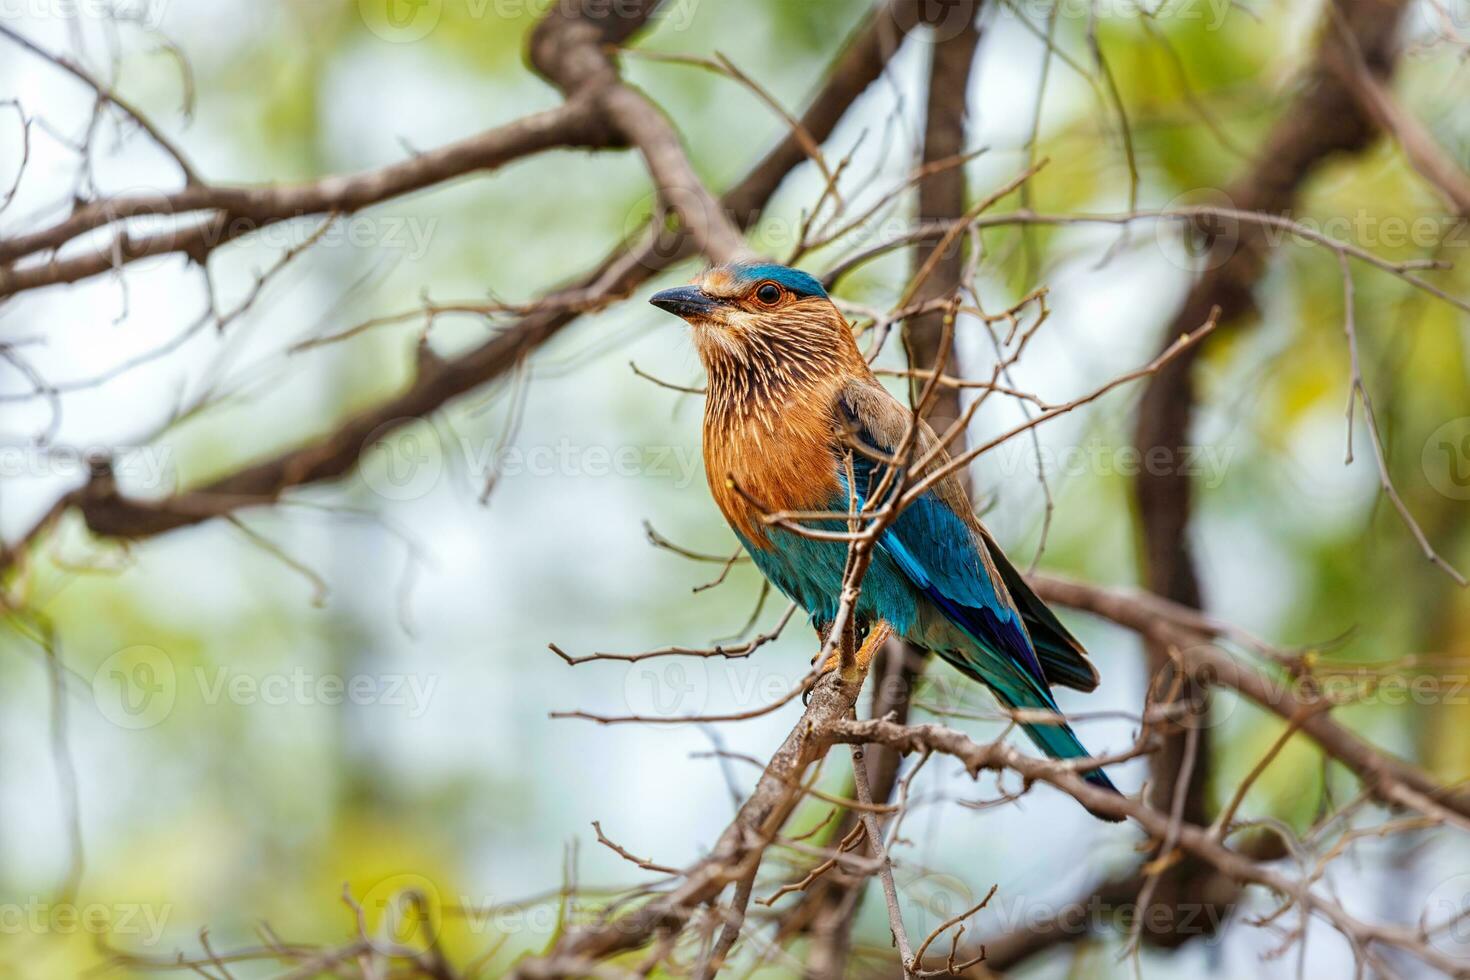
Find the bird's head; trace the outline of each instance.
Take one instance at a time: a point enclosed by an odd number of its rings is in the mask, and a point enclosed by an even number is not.
[[[856,346],[849,325],[818,280],[805,272],[776,264],[752,263],[713,267],[691,285],[662,290],[651,297],[651,304],[685,319],[691,326],[696,347],[714,386],[729,382],[748,390],[866,370],[866,364]]]

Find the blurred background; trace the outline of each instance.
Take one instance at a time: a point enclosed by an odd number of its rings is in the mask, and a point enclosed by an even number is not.
[[[723,828],[767,757],[800,713],[800,703],[736,724],[600,725],[551,711],[664,716],[749,710],[780,696],[805,674],[816,643],[802,617],[750,658],[569,665],[555,655],[706,645],[771,629],[784,609],[743,562],[717,587],[693,592],[721,570],[650,545],[645,523],[687,550],[725,558],[737,546],[710,500],[699,452],[700,397],[651,384],[629,366],[681,386],[703,383],[683,326],[641,302],[647,291],[567,329],[518,371],[368,453],[360,473],[130,548],[92,539],[73,517],[37,546],[0,643],[0,977],[71,977],[109,960],[99,943],[148,957],[257,943],[262,922],[287,941],[339,943],[355,928],[343,884],[372,912],[371,896],[415,882],[442,902],[445,950],[493,977],[558,933],[564,882],[576,881],[585,903],[648,877],[596,842],[591,820],[631,853],[674,867],[698,858]],[[220,309],[248,304],[228,329],[185,332],[210,302],[198,269],[174,255],[76,285],[27,293],[0,306],[0,340],[65,393],[37,398],[24,371],[2,372],[0,528],[10,542],[85,475],[84,454],[109,447],[126,492],[160,497],[306,439],[406,384],[426,322],[421,315],[302,350],[298,343],[433,301],[529,301],[591,265],[649,214],[652,191],[635,153],[550,152],[343,218],[253,296],[257,275],[314,235],[319,218],[279,225],[215,252],[208,268]],[[561,101],[523,62],[540,0],[429,0],[396,25],[368,0],[161,0],[127,7],[21,0],[0,5],[6,26],[111,78],[218,182],[290,181],[381,166]],[[1470,596],[1430,564],[1383,497],[1363,425],[1344,466],[1349,368],[1340,267],[1329,249],[1287,242],[1258,286],[1259,323],[1209,347],[1201,372],[1194,538],[1209,611],[1258,635],[1350,664],[1470,656]],[[1092,19],[1132,132],[1139,208],[1196,200],[1247,166],[1315,45],[1319,3],[1183,1],[1153,16],[1062,2],[1044,95],[1037,105],[1051,4],[987,5],[969,100],[969,193],[978,200],[1043,157],[1050,163],[998,209],[1129,211],[1129,163],[1086,36]],[[1044,285],[1051,314],[1014,373],[1015,386],[1063,402],[1150,360],[1201,258],[1168,223],[988,231],[981,285],[997,309]],[[935,759],[916,790],[898,877],[918,936],[1000,885],[974,929],[1002,934],[1134,860],[1136,831],[1093,821],[1054,791],[979,812],[952,803],[996,797],[996,782]],[[1389,275],[1356,267],[1356,317],[1365,371],[1399,492],[1446,559],[1470,566],[1470,317]],[[980,458],[971,469],[977,508],[1023,568],[1038,554],[1053,497],[1040,567],[1107,586],[1138,583],[1128,449],[1138,389],[1125,388]],[[788,107],[799,108],[864,10],[842,0],[679,0],[636,43],[648,51],[728,57]],[[1428,276],[1452,295],[1470,295],[1465,232],[1389,141],[1320,169],[1293,216],[1391,260],[1438,257],[1458,265]],[[93,95],[55,67],[7,42],[0,93],[46,121],[23,144],[14,111],[0,119],[0,184],[25,170],[0,235],[54,222],[80,187],[76,138],[92,117]],[[627,56],[623,72],[668,112],[709,187],[727,188],[786,126],[744,87],[698,68]],[[903,181],[917,161],[930,43],[907,42],[827,143],[829,159],[853,154],[842,188],[856,212]],[[1393,90],[1462,166],[1470,166],[1470,7],[1421,4],[1410,15]],[[1408,925],[1470,869],[1465,841],[1428,832],[1361,844],[1332,880],[1350,909]],[[1373,699],[1338,716],[1366,738],[1455,784],[1470,774],[1470,685],[1453,697]],[[1103,674],[1098,693],[1060,698],[1064,709],[1105,713],[1081,729],[1095,752],[1127,748],[1145,679],[1137,637],[1067,613]],[[1257,784],[1242,811],[1304,829],[1356,785],[1298,739]],[[1221,936],[1139,960],[1144,976],[1288,976],[1296,958],[1270,956],[1282,937],[1236,918]],[[109,118],[96,133],[85,185],[107,193],[179,187],[175,168],[149,141]],[[1216,796],[1224,798],[1282,731],[1276,718],[1223,696],[1214,706]],[[795,171],[753,229],[756,246],[782,256],[824,183],[810,164]],[[937,663],[921,703],[981,738],[1001,732],[987,695]],[[1025,977],[1131,976],[1117,932],[1025,965]],[[844,279],[843,299],[884,309],[897,301],[910,268],[897,252]],[[816,271],[904,226],[913,204],[903,195],[850,238],[803,260]],[[436,317],[427,339],[443,355],[477,344],[502,320]],[[995,354],[981,325],[960,320],[957,358],[966,376],[988,377]],[[1352,954],[1325,928],[1308,945],[1312,976],[1347,975]],[[971,432],[983,440],[1024,418],[1015,403],[991,398]],[[887,949],[884,909],[870,893],[856,939]],[[1147,775],[1135,760],[1113,777],[1128,792]],[[845,779],[837,753],[822,785]],[[757,975],[793,975],[779,958]],[[655,286],[697,273],[690,261]]]

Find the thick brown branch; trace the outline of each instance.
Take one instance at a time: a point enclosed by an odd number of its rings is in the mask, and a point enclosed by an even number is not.
[[[0,268],[0,296],[46,285],[72,282],[113,269],[120,256],[124,260],[175,252],[199,256],[226,242],[282,221],[330,212],[349,213],[473,173],[492,170],[521,157],[560,146],[607,147],[618,145],[618,138],[591,98],[581,98],[376,170],[288,185],[236,186],[193,183],[173,192],[129,195],[90,202],[75,209],[67,218],[46,228],[0,240],[0,264],[8,264],[35,253],[53,250],[94,229],[143,215],[185,215],[195,212],[216,212],[211,216],[165,231],[134,238],[123,232],[110,244],[82,254],[18,267]]]
[[[949,755],[961,761],[973,775],[985,770],[1011,770],[1029,782],[1050,784],[1100,814],[1133,820],[1154,840],[1173,839],[1180,848],[1234,881],[1266,887],[1288,902],[1298,903],[1328,921],[1356,945],[1381,943],[1409,951],[1449,976],[1467,976],[1466,965],[1425,943],[1415,928],[1372,923],[1356,918],[1335,901],[1321,897],[1306,885],[1223,845],[1207,828],[1173,821],[1168,813],[1086,783],[1076,771],[1057,763],[1023,754],[1004,742],[979,744],[957,731],[933,724],[905,726],[881,719],[859,720],[840,719],[827,728],[832,741],[885,744],[905,753],[931,751]]]
[[[1252,166],[1224,191],[1231,208],[1276,215],[1290,209],[1302,184],[1329,157],[1366,148],[1377,129],[1346,84],[1338,67],[1355,49],[1374,76],[1388,75],[1394,62],[1396,26],[1406,4],[1400,0],[1331,0],[1315,57],[1301,81],[1300,93],[1273,127]],[[1193,496],[1189,474],[1181,467],[1150,468],[1138,475],[1135,486],[1142,535],[1143,577],[1148,589],[1175,602],[1200,609],[1202,596],[1188,535]],[[1210,243],[1212,266],[1202,274],[1162,336],[1166,345],[1214,309],[1221,311],[1221,323],[1237,325],[1254,311],[1252,291],[1264,270],[1269,244],[1261,224],[1237,224],[1232,238],[1219,223],[1201,229]],[[1167,451],[1177,459],[1188,442],[1195,413],[1194,366],[1203,348],[1198,346],[1150,378],[1139,406],[1133,443],[1144,457]],[[1210,775],[1211,741],[1209,731],[1199,731],[1193,746],[1197,764],[1188,767],[1186,739],[1179,733],[1167,738],[1151,761],[1150,791],[1155,805],[1167,810],[1181,772],[1189,769],[1190,779],[1183,791],[1183,819],[1192,824],[1208,824],[1207,789]],[[1154,892],[1163,905],[1176,904],[1181,896],[1222,891],[1209,885],[1217,870],[1189,857],[1168,868]],[[1148,683],[1193,703],[1205,700],[1191,683],[1174,683],[1175,663],[1167,644],[1148,642]],[[1151,941],[1182,942],[1189,937],[1150,934]]]
[[[717,263],[728,262],[750,252],[741,232],[729,218],[722,204],[711,195],[694,172],[675,131],[658,109],[632,88],[619,84],[604,95],[600,101],[621,132],[639,148],[665,206],[675,211],[693,239],[695,248]]]
[[[646,234],[620,247],[581,280],[544,298],[543,305],[557,308],[530,313],[479,347],[450,361],[430,363],[406,392],[353,417],[314,442],[253,465],[203,487],[160,501],[137,501],[122,497],[104,471],[86,486],[60,500],[35,531],[44,530],[67,505],[79,504],[93,533],[129,538],[142,538],[209,519],[239,507],[271,503],[293,487],[341,477],[354,466],[368,435],[384,436],[419,417],[429,415],[454,398],[503,375],[583,312],[623,297],[662,270],[694,254],[688,237],[672,246],[659,234]],[[801,118],[802,128],[816,140],[826,140],[852,102],[878,77],[894,47],[888,6],[871,15],[829,71],[828,80]],[[806,159],[798,139],[788,133],[721,201],[725,211],[742,229],[751,222],[791,169]],[[547,37],[539,29],[531,47],[546,71],[573,85],[585,75],[554,44],[536,53]],[[0,553],[0,568],[15,561],[17,548]],[[557,5],[548,17],[565,17],[565,5]],[[20,540],[31,542],[37,533],[28,533]]]
[[[1384,132],[1391,133],[1401,146],[1410,164],[1435,190],[1452,210],[1463,219],[1470,220],[1470,176],[1439,144],[1431,133],[1396,101],[1381,77],[1369,68],[1354,37],[1340,18],[1334,18],[1333,28],[1338,31],[1344,42],[1343,56],[1334,62],[1339,77],[1358,101],[1361,108]]]
[[[631,0],[614,8],[602,4],[568,3],[556,5],[534,30],[529,57],[534,67],[568,96],[568,104],[380,171],[355,177],[332,178],[293,188],[214,188],[193,182],[177,194],[97,201],[82,208],[55,227],[0,245],[0,262],[59,246],[82,233],[139,214],[209,211],[204,217],[172,229],[135,238],[123,227],[108,244],[87,253],[14,268],[0,268],[0,297],[47,285],[76,282],[149,256],[181,252],[202,263],[214,248],[280,220],[326,211],[351,211],[476,170],[490,169],[512,159],[555,146],[605,147],[625,142],[618,123],[628,121],[628,114],[609,110],[608,99],[625,91],[607,49],[628,39],[649,20],[660,0]],[[645,124],[637,135],[667,156],[668,135]],[[729,246],[727,238],[700,236],[694,227],[700,245]]]
[[[1033,575],[1029,581],[1045,601],[1091,612],[1138,633],[1159,647],[1192,678],[1206,684],[1234,690],[1291,723],[1361,779],[1370,794],[1387,804],[1413,809],[1457,823],[1470,822],[1470,790],[1444,788],[1419,769],[1376,748],[1330,717],[1331,704],[1309,685],[1282,681],[1244,664],[1219,647],[1216,641],[1230,638],[1225,627],[1213,625],[1192,608],[1143,593],[1127,593],[1045,575]]]

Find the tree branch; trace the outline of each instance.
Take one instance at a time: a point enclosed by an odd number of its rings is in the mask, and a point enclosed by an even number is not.
[[[86,485],[62,497],[17,544],[0,551],[0,569],[6,568],[69,507],[79,507],[92,533],[129,539],[144,538],[201,522],[241,507],[270,504],[295,487],[342,477],[354,466],[370,434],[383,435],[437,410],[453,399],[502,376],[585,311],[597,309],[624,296],[661,271],[695,254],[687,235],[670,242],[663,229],[651,229],[616,250],[582,278],[541,298],[545,310],[531,312],[480,346],[449,361],[423,360],[420,373],[407,390],[338,424],[334,430],[303,446],[251,465],[201,487],[156,502],[122,498],[106,467],[99,467]],[[893,5],[877,7],[835,61],[823,85],[800,120],[802,128],[816,141],[828,138],[847,109],[880,74],[893,50]],[[723,210],[740,229],[748,226],[791,169],[806,159],[799,138],[788,132],[720,202]],[[538,28],[532,40],[532,52],[549,76],[560,78],[565,87],[576,90],[591,69],[553,42],[556,28]],[[631,33],[628,20],[617,20],[609,37],[619,43]],[[547,17],[565,20],[568,5],[558,4]]]
[[[1252,167],[1224,191],[1232,209],[1272,214],[1288,211],[1300,187],[1321,163],[1334,155],[1365,149],[1377,131],[1335,68],[1345,55],[1344,36],[1354,39],[1372,73],[1389,74],[1394,64],[1396,27],[1406,4],[1401,0],[1331,0],[1315,56],[1300,84],[1300,93],[1271,130]],[[1137,475],[1135,486],[1143,543],[1143,578],[1150,591],[1184,605],[1200,609],[1203,599],[1188,534],[1193,491],[1184,468],[1146,468]],[[1165,346],[1213,309],[1220,309],[1222,322],[1235,324],[1253,311],[1252,289],[1264,270],[1269,245],[1263,226],[1240,224],[1235,239],[1218,236],[1223,227],[1213,223],[1202,229],[1210,241],[1212,261],[1225,247],[1234,249],[1201,275],[1163,335]],[[1164,449],[1177,455],[1188,442],[1194,415],[1194,366],[1203,348],[1195,347],[1151,377],[1138,408],[1133,444],[1144,457]],[[1189,895],[1221,893],[1206,881],[1217,873],[1210,865],[1186,858],[1166,870],[1154,892],[1162,904],[1175,905]],[[1186,764],[1186,739],[1176,732],[1151,759],[1150,791],[1155,805],[1166,809]],[[1199,756],[1183,794],[1183,819],[1192,824],[1208,824],[1207,789],[1210,776],[1211,740],[1209,731],[1199,731],[1195,749]],[[1157,641],[1147,643],[1149,684],[1184,702],[1204,704],[1207,696],[1191,683],[1175,684],[1173,650]],[[1180,933],[1149,933],[1149,940],[1169,946],[1190,938]],[[1346,35],[1330,21],[1340,16]]]

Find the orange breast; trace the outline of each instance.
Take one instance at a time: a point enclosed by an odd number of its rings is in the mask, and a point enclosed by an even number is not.
[[[706,474],[715,501],[730,524],[756,546],[767,542],[762,513],[790,510],[826,510],[840,490],[832,448],[833,428],[831,409],[836,390],[823,385],[823,390],[805,390],[761,406],[740,405],[730,411],[714,412],[707,407],[703,433]]]

